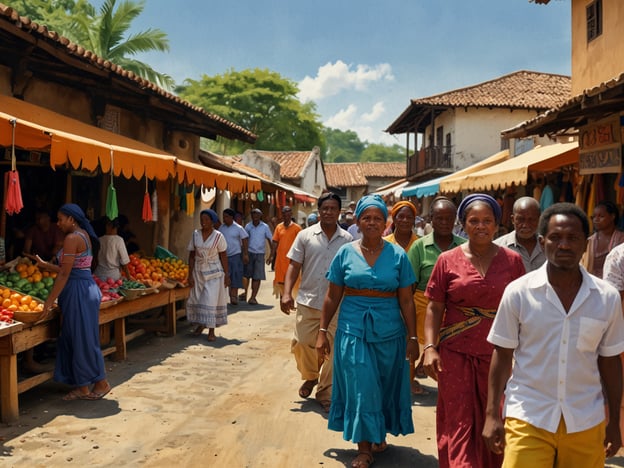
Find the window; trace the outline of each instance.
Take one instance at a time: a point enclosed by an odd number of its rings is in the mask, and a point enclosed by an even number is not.
[[[440,147],[443,146],[443,139],[444,131],[443,126],[441,126],[436,129],[436,146]]]
[[[602,34],[602,0],[593,0],[586,8],[587,36],[587,43],[593,40]]]

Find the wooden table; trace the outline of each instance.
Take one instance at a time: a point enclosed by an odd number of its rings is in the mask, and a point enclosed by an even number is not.
[[[24,324],[6,329],[4,335],[0,335],[0,421],[6,423],[18,421],[19,415],[18,395],[52,378],[53,372],[45,372],[18,382],[17,373],[17,354],[58,336],[59,332],[59,319],[56,317],[49,320],[32,324]],[[113,306],[100,311],[99,321],[100,326],[113,322],[115,337],[115,345],[102,351],[104,355],[113,354],[113,359],[122,360],[126,358],[127,352],[127,342],[140,333],[126,334],[126,325],[125,318],[148,310],[161,307],[165,307],[165,323],[160,331],[172,336],[176,334],[176,322],[177,318],[176,301],[187,299],[189,292],[189,287],[161,291],[157,293],[146,295],[130,301],[123,301]]]

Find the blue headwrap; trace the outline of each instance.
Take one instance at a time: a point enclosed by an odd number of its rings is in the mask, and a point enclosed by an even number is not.
[[[486,194],[478,193],[468,195],[468,196],[463,199],[458,208],[458,217],[462,224],[465,222],[466,211],[469,206],[474,202],[478,201],[483,202],[489,205],[493,211],[496,222],[499,223],[501,219],[502,215],[501,208],[497,201],[491,196]]]
[[[58,211],[64,214],[73,218],[79,226],[87,232],[93,243],[93,240],[97,241],[98,238],[94,230],[82,209],[77,205],[72,203],[68,203],[61,206]]]
[[[213,223],[219,222],[218,221],[219,219],[217,214],[214,210],[210,209],[205,209],[200,212],[200,216],[203,215],[208,215],[211,219]]]
[[[374,207],[380,209],[384,215],[384,219],[387,219],[388,215],[388,210],[384,201],[381,196],[375,194],[367,195],[361,198],[358,202],[356,206],[354,216],[355,214],[356,219],[359,219],[361,215],[367,208]]]

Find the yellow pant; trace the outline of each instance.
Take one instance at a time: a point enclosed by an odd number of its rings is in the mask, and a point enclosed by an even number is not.
[[[303,380],[313,380],[318,378],[319,382],[316,391],[316,399],[320,401],[331,400],[333,360],[333,346],[338,314],[336,312],[329,325],[327,335],[330,345],[331,352],[328,360],[320,363],[315,347],[319,330],[321,311],[298,303],[297,302],[295,331],[291,346],[291,350],[295,357],[298,369]]]
[[[526,422],[513,418],[505,418],[505,438],[506,444],[504,454],[503,468],[551,468],[566,468],[580,466],[584,468],[603,468],[605,461],[604,447],[605,429],[604,422],[590,429],[575,433],[567,433],[565,422],[562,416],[556,434],[540,429]]]

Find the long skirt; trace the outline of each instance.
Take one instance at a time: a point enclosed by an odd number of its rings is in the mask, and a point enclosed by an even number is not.
[[[213,328],[227,324],[227,305],[229,297],[227,290],[224,285],[224,275],[222,274],[205,281],[199,272],[195,276],[195,282],[194,286],[191,290],[186,305],[187,320],[191,323],[199,324],[207,328]]]
[[[393,435],[406,435],[414,432],[411,411],[411,401],[409,377],[409,364],[406,360],[406,340],[404,336],[378,342],[367,342],[363,339],[337,330],[334,343],[334,362],[332,400],[328,425],[329,429],[343,432],[343,438],[357,443],[365,441],[379,443],[385,440],[387,432]]]
[[[488,450],[482,437],[487,399],[487,386],[490,363],[490,355],[479,357],[453,351],[442,345],[439,350],[445,372],[439,373],[437,412],[437,440],[440,468],[474,467],[497,468],[501,466],[503,455],[497,455]]]
[[[88,386],[105,378],[105,370],[103,357],[100,346],[99,327],[99,311],[101,300],[101,293],[93,278],[90,270],[73,269],[58,299],[62,318],[61,332],[57,342],[57,350],[56,363],[54,371],[54,380],[63,383],[73,386]]]

